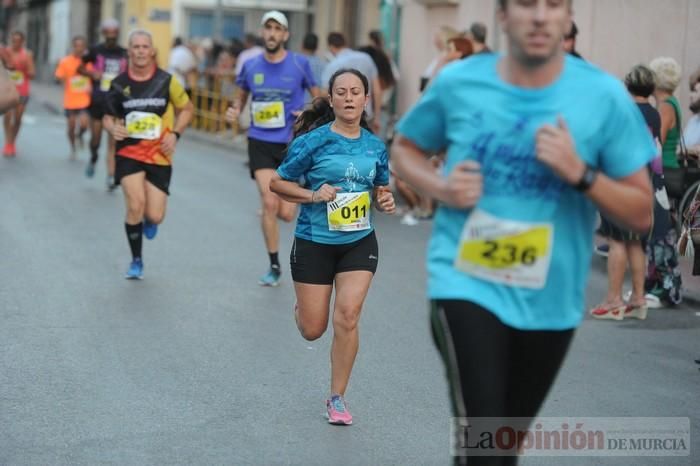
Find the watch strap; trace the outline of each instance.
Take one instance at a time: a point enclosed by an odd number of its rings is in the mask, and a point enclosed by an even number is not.
[[[596,177],[598,173],[596,169],[587,164],[585,170],[580,180],[574,187],[577,191],[581,192],[585,192],[589,190],[594,182]]]

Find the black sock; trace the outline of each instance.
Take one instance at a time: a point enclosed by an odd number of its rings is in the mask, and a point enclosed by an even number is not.
[[[99,147],[93,147],[92,144],[90,148],[91,154],[90,164],[94,164],[97,162],[99,155],[98,153]]]
[[[131,251],[133,259],[141,258],[142,248],[142,228],[143,230],[142,222],[135,225],[131,225],[125,222],[126,233]]]
[[[274,252],[276,253],[269,253],[271,268],[281,269],[278,256],[278,252]]]

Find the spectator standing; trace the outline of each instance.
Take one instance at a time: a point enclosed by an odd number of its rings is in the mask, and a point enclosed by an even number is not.
[[[449,26],[442,26],[438,32],[434,35],[434,44],[438,52],[437,54],[425,70],[421,76],[420,87],[420,91],[423,91],[434,74],[436,68],[440,62],[447,50],[447,46],[449,39],[461,36],[455,29]]]
[[[687,147],[689,155],[696,157],[700,156],[700,68],[690,78],[689,82],[690,86],[690,110],[693,115],[688,122],[683,133],[684,141]]]
[[[314,78],[317,83],[321,82],[323,71],[328,62],[317,55],[318,44],[319,40],[317,35],[314,33],[307,33],[304,37],[301,52],[307,59],[311,68]],[[308,91],[306,94],[305,103],[311,102],[311,95]]]
[[[195,55],[189,46],[185,45],[180,37],[176,37],[173,43],[173,47],[170,53],[168,63],[168,72],[175,77],[189,95],[191,92],[191,83],[197,70],[198,61]]]
[[[463,37],[456,37],[448,40],[446,53],[443,54],[434,71],[433,77],[435,77],[444,66],[451,62],[469,57],[473,54],[473,44],[470,39]]]
[[[341,69],[350,68],[356,69],[368,78],[371,90],[369,103],[366,107],[369,123],[375,134],[380,132],[381,126],[379,116],[381,112],[382,98],[382,88],[380,83],[378,70],[371,57],[366,53],[350,49],[347,45],[345,37],[340,32],[331,32],[328,36],[327,41],[329,50],[334,57],[324,69],[320,86],[328,95],[328,84],[332,75]]]
[[[260,45],[260,41],[258,37],[251,33],[246,33],[244,43],[245,47],[236,58],[235,72],[236,76],[239,76],[243,68],[243,66],[247,61],[260,55],[264,52],[264,48]]]
[[[467,34],[467,38],[471,40],[474,54],[491,53],[492,51],[486,44],[487,33],[487,29],[486,25],[480,22],[473,22]]]
[[[675,59],[668,57],[657,57],[649,64],[656,76],[656,89],[654,93],[657,109],[661,116],[661,141],[663,149],[663,168],[680,168],[677,156],[677,149],[680,139],[682,125],[680,105],[674,93],[681,80],[681,68]]]
[[[372,59],[377,69],[382,90],[382,105],[385,106],[389,103],[393,95],[398,79],[398,67],[391,59],[384,49],[383,39],[380,31],[375,30],[370,32],[369,36],[370,40],[370,44],[359,48],[358,50],[368,54]]]
[[[581,55],[577,52],[576,47],[576,38],[578,34],[578,29],[575,22],[572,21],[571,29],[570,29],[568,34],[564,37],[563,46],[565,51],[576,58],[583,59]]]
[[[648,304],[645,294],[645,279],[647,268],[645,249],[649,235],[652,240],[658,236],[664,238],[670,226],[668,210],[662,210],[655,209],[653,229],[650,235],[636,233],[618,226],[604,215],[601,215],[601,227],[599,233],[609,241],[609,251],[607,263],[608,279],[608,291],[605,300],[591,311],[592,318],[620,320],[628,318],[646,319]],[[659,136],[661,123],[659,113],[649,104],[649,96],[653,93],[655,86],[655,75],[649,68],[643,65],[636,65],[625,77],[624,81],[628,90],[633,97],[658,147],[660,147]],[[623,298],[622,291],[625,273],[628,263],[631,273],[632,291],[626,304]],[[659,173],[654,173],[654,162],[648,166],[653,178],[657,178]],[[655,188],[663,190],[663,182],[659,183],[655,180],[653,184]]]

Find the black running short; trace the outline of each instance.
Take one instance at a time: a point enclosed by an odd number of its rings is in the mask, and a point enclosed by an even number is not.
[[[88,108],[83,108],[81,109],[64,109],[64,113],[66,117],[77,116],[79,116],[84,113],[88,113]]]
[[[323,244],[299,238],[295,238],[290,256],[292,277],[295,282],[310,284],[333,285],[337,273],[356,271],[368,271],[375,274],[378,263],[378,243],[373,230],[369,235],[355,242],[346,244]]]
[[[141,172],[145,172],[146,180],[165,193],[169,195],[169,188],[172,172],[172,166],[167,166],[144,163],[134,159],[117,155],[115,158],[115,184],[119,185],[122,178],[126,176]]]
[[[267,142],[252,138],[248,138],[248,150],[250,175],[254,180],[254,171],[261,169],[270,169],[275,170],[280,166],[286,155],[287,144],[281,143],[275,143]]]
[[[91,97],[91,103],[88,110],[90,117],[94,120],[102,120],[102,119],[106,113],[106,100],[105,96],[101,93],[93,93]]]

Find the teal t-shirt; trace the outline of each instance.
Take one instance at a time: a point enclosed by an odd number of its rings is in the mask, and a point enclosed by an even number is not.
[[[389,181],[388,156],[383,141],[363,128],[360,137],[355,139],[348,138],[332,131],[329,123],[300,136],[294,139],[282,164],[277,171],[281,178],[290,181],[304,180],[304,187],[316,191],[325,183],[340,188],[339,194],[358,193],[366,192],[371,200],[374,187],[387,185]],[[295,236],[310,241],[327,244],[348,244],[362,239],[373,231],[372,208],[368,210],[370,228],[356,231],[338,231],[329,229],[327,203],[314,204],[302,204],[297,221]],[[350,215],[355,207],[350,204],[347,208]]]
[[[449,174],[458,162],[468,159],[479,161],[484,179],[484,193],[477,206],[479,212],[505,220],[546,226],[551,233],[550,242],[551,254],[544,284],[538,288],[515,286],[456,269],[455,262],[465,223],[476,210],[460,210],[441,205],[436,214],[428,251],[428,294],[431,299],[455,299],[472,301],[490,310],[505,324],[520,329],[559,330],[575,328],[583,317],[585,288],[592,254],[596,208],[588,198],[560,180],[554,172],[535,159],[535,132],[544,124],[556,124],[558,115],[563,118],[571,132],[577,153],[587,163],[615,179],[628,176],[646,166],[656,155],[657,151],[640,112],[620,81],[585,62],[566,56],[563,70],[553,83],[543,88],[529,89],[514,86],[502,80],[496,70],[501,54],[485,54],[471,57],[445,67],[418,102],[401,120],[397,131],[426,151],[447,150],[444,174]],[[516,242],[512,250],[497,251],[505,262],[516,249]],[[523,263],[530,263],[534,258],[517,251]]]

